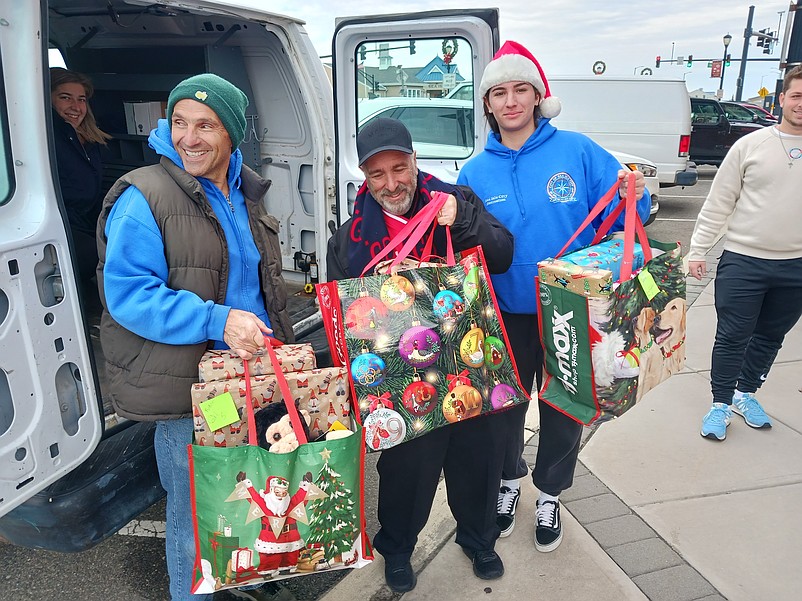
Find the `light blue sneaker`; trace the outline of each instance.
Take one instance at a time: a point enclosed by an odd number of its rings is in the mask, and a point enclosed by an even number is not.
[[[739,399],[734,396],[733,401],[732,410],[743,418],[748,426],[755,428],[771,428],[772,424],[770,419],[752,393],[743,393],[742,397]]]
[[[709,412],[704,416],[701,431],[701,436],[721,441],[726,438],[726,429],[730,422],[732,412],[730,406],[719,402],[714,402]]]

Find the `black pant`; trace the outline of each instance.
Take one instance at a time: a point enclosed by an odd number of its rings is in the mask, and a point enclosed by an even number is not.
[[[582,425],[538,398],[540,425],[538,452],[532,476],[534,484],[541,492],[556,496],[571,486],[580,446],[582,431]],[[501,313],[518,369],[522,385],[528,390],[537,382],[534,394],[541,388],[544,355],[540,340],[537,315]],[[507,435],[502,470],[502,479],[516,479],[525,476],[528,470],[522,456],[524,444],[524,425],[528,402],[490,417],[505,422],[503,427]]]
[[[718,321],[711,366],[711,386],[714,402],[731,404],[734,390],[753,393],[762,385],[781,347],[785,336],[802,315],[802,258],[779,260],[760,259],[724,250],[719,262],[715,279],[715,304]]]
[[[383,451],[376,466],[379,474],[378,515],[381,528],[374,538],[374,548],[388,560],[405,560],[410,557],[416,544],[418,535],[428,520],[442,468],[445,478],[449,506],[457,523],[456,542],[464,548],[475,551],[493,549],[500,532],[496,524],[496,507],[504,431],[493,428],[488,416],[479,416],[460,423],[444,426],[420,437]]]

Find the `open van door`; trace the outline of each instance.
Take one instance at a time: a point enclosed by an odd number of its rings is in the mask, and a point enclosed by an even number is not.
[[[71,252],[55,186],[49,150],[50,110],[47,77],[47,37],[42,35],[46,10],[37,2],[0,1],[0,71],[4,88],[0,96],[0,289],[0,497],[0,517],[83,462],[97,446],[103,430],[103,416],[87,333],[84,325]]]
[[[459,100],[445,98],[459,84],[479,78],[499,45],[498,9],[468,9],[460,11],[440,11],[367,17],[349,17],[338,20],[333,41],[337,168],[337,213],[340,225],[350,217],[357,192],[365,178],[357,165],[356,134],[360,127],[379,117],[400,119],[411,132],[419,168],[449,182],[455,182],[462,164],[483,150],[488,128],[483,113],[481,99]]]

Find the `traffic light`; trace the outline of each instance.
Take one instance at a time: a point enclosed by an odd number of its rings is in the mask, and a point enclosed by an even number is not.
[[[412,39],[409,43],[409,51],[410,55],[414,55],[416,52],[416,41]]]
[[[693,63],[693,55],[688,55],[686,66],[689,68],[691,68]]]
[[[764,42],[764,46],[763,53],[768,54],[772,53],[774,40],[772,39],[768,39]],[[767,34],[771,36],[772,38],[775,37],[775,33],[767,30]]]
[[[757,45],[759,47],[763,47],[767,44],[764,37],[761,35],[758,36]],[[761,29],[763,30],[759,30],[759,34],[764,34],[768,31],[765,29]]]
[[[729,67],[731,63],[731,56],[729,53],[726,55],[725,62],[726,63],[724,63],[726,67]]]
[[[359,49],[360,60],[364,62],[366,59],[366,55],[367,51],[365,46],[361,46]]]
[[[656,57],[656,68],[660,68],[661,58],[659,55],[657,56]]]

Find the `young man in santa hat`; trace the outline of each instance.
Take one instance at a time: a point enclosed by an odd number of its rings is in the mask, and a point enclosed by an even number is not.
[[[478,91],[483,99],[485,115],[492,129],[483,152],[468,162],[459,173],[458,184],[469,185],[485,203],[488,210],[513,233],[515,240],[514,258],[509,271],[491,276],[523,386],[530,387],[536,379],[538,391],[542,382],[543,353],[538,328],[535,282],[538,261],[554,256],[582,223],[595,204],[618,179],[622,198],[626,192],[625,174],[615,157],[582,134],[555,129],[550,120],[560,113],[560,100],[551,95],[546,77],[534,56],[520,44],[508,40],[485,69]],[[535,519],[535,548],[546,553],[557,548],[562,539],[558,494],[572,485],[583,426],[539,399],[540,427],[538,453],[532,476],[535,486],[540,490]],[[498,500],[498,523],[503,538],[512,532],[520,493],[520,481],[528,472],[523,456],[524,424],[527,403],[489,417],[508,433]],[[635,174],[639,213],[645,221],[651,208],[642,173]],[[571,246],[571,250],[590,244],[596,231],[588,227]],[[613,208],[612,204],[593,224],[596,228]],[[623,214],[616,226],[623,228]]]

